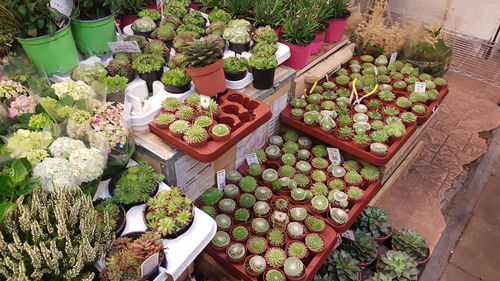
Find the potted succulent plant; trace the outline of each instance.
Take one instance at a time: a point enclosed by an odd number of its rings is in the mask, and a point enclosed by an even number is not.
[[[256,189],[254,194],[257,199],[260,200],[266,201],[270,199],[272,196],[273,195],[271,189],[270,189],[267,187],[261,186]]]
[[[267,235],[267,240],[270,245],[276,247],[281,247],[285,242],[285,235],[283,231],[276,229],[272,229],[274,230],[269,231]]]
[[[234,27],[232,28],[226,28],[223,33],[223,38],[229,42],[229,49],[237,54],[241,54],[242,52],[249,51],[251,42],[251,37],[248,31],[243,28]]]
[[[265,256],[264,256],[268,265],[274,268],[279,268],[284,265],[284,263],[286,259],[286,253],[283,249],[276,247],[271,247],[266,251]]]
[[[250,253],[258,255],[264,253],[267,249],[267,243],[266,239],[263,238],[258,236],[254,236],[249,238],[246,245]]]
[[[318,233],[322,232],[325,228],[325,223],[324,221],[313,216],[308,216],[305,220],[304,222],[308,230],[312,232],[316,232]]]
[[[133,206],[145,203],[149,198],[149,197],[154,195],[158,189],[158,185],[164,179],[163,175],[155,173],[151,166],[144,162],[140,162],[139,164],[131,167],[116,176],[109,183],[110,193],[115,201],[123,206],[127,210]]]
[[[241,225],[236,225],[238,226],[233,227],[231,231],[231,237],[235,239],[234,240],[239,242],[243,242],[247,240],[249,236],[249,231],[245,226]]]
[[[212,38],[208,38],[206,39],[202,39],[189,43],[185,50],[186,59],[189,63],[186,70],[193,80],[195,86],[199,93],[209,96],[215,96],[219,93],[223,92],[227,89],[223,69],[223,59],[222,61],[223,54],[218,42]]]
[[[418,265],[425,264],[429,260],[430,256],[429,246],[427,244],[424,238],[418,233],[412,230],[407,229],[403,229],[394,232],[392,239],[392,244],[393,250],[401,251],[404,252],[414,259]]]
[[[252,69],[252,72],[254,77],[253,84],[254,88],[259,89],[268,89],[274,86],[274,80],[275,70],[278,65],[275,55],[269,56],[263,56],[253,55],[249,60],[249,64]]]
[[[380,209],[375,207],[368,206],[360,215],[355,223],[355,228],[363,231],[370,234],[380,245],[392,235],[392,227],[388,219],[388,215]]]
[[[161,16],[161,12],[155,9],[143,9],[145,10],[141,10],[138,14],[138,17],[141,18],[149,17],[151,19],[157,24],[159,23]]]
[[[261,275],[265,270],[267,266],[266,260],[261,256],[257,255],[251,255],[246,258],[244,263],[246,272],[251,276],[256,277]]]
[[[295,17],[290,16],[283,19],[283,30],[281,36],[282,41],[290,48],[291,56],[284,64],[285,65],[295,69],[300,69],[306,66],[309,62],[309,56],[311,52],[311,44],[315,37],[315,30],[317,30],[318,22],[314,20],[311,20],[311,13],[306,10],[298,10]]]
[[[297,257],[290,257],[285,260],[283,269],[285,274],[289,279],[294,280],[300,279],[300,278],[304,276],[305,272],[305,267],[301,260]]]
[[[354,258],[348,253],[342,250],[335,250],[328,258],[327,263],[329,268],[331,268],[334,275],[338,276],[339,280],[352,281],[357,281],[362,280],[361,275],[361,270],[358,266],[359,261]]]
[[[164,73],[160,81],[164,84],[165,89],[167,92],[176,94],[179,93],[184,93],[190,90],[191,86],[191,79],[183,69],[178,68],[176,69],[172,69],[165,72]]]
[[[230,262],[237,264],[243,262],[244,259],[246,255],[246,249],[244,245],[239,243],[234,243],[230,245],[229,245],[226,250],[226,255]]]
[[[123,230],[125,226],[126,222],[126,216],[125,209],[121,206],[120,206],[113,202],[113,200],[109,198],[104,199],[99,199],[93,202],[95,209],[99,214],[99,216],[103,216],[106,212],[110,219],[110,224],[113,228],[117,236],[119,236]]]
[[[219,230],[224,230],[222,231],[229,230],[233,224],[231,218],[226,214],[219,214],[214,219],[216,223]]]
[[[135,71],[132,68],[131,61],[127,58],[115,58],[111,60],[106,68],[107,71],[110,76],[117,76],[115,75],[121,76],[127,78],[127,81],[130,82],[134,79],[135,75]]]
[[[224,69],[225,77],[227,80],[234,81],[238,81],[243,79],[246,77],[248,65],[248,60],[244,58],[236,57],[229,57],[225,59],[224,60]]]
[[[124,2],[120,11],[120,17],[118,18],[120,21],[120,28],[123,28],[122,29],[126,26],[133,24],[134,21],[138,19],[137,13],[138,14],[144,7],[145,9],[145,5],[144,1],[140,0],[132,0],[130,1],[126,1]]]
[[[160,115],[156,116],[154,121],[156,125],[157,125],[161,128],[167,129],[171,123],[175,121],[175,116],[172,114],[158,114]]]
[[[194,219],[194,210],[192,200],[183,195],[179,188],[173,188],[167,191],[163,191],[148,200],[146,204],[146,208],[144,212],[144,218],[148,228],[161,234],[163,238],[170,239],[176,238],[186,232],[192,224]]]
[[[210,129],[210,133],[212,137],[215,141],[224,141],[230,138],[231,129],[228,125],[224,124],[217,124]]]
[[[159,55],[153,54],[140,54],[135,57],[132,62],[132,68],[138,72],[141,79],[145,80],[149,91],[152,91],[152,85],[154,81],[160,80],[161,76],[162,68],[165,61],[163,57]]]
[[[360,230],[353,231],[353,233],[355,240],[345,239],[339,248],[345,251],[360,262],[358,265],[361,267],[367,267],[375,261],[377,254],[377,249],[378,245],[374,239],[368,234]]]
[[[277,269],[270,269],[272,270],[268,270],[264,275],[265,281],[284,281],[286,280],[285,276],[283,272]]]
[[[220,251],[224,251],[229,244],[230,242],[230,235],[223,231],[217,231],[211,241],[211,246],[217,250]]]
[[[274,44],[278,42],[278,37],[275,31],[268,25],[264,26],[262,26],[256,29],[254,33],[253,40],[258,43],[263,42],[270,44]]]
[[[173,43],[173,47],[177,53],[181,53],[185,51],[189,43],[194,42],[196,39],[190,34],[177,34],[174,36]]]
[[[317,195],[312,198],[310,203],[313,211],[319,214],[325,213],[327,210],[329,206],[329,202],[326,196],[322,195]]]
[[[326,33],[325,42],[331,43],[334,42],[339,42],[342,38],[348,18],[351,14],[349,10],[350,1],[346,0],[337,1],[330,3],[327,16],[329,25]]]
[[[416,281],[418,278],[419,271],[417,268],[417,263],[407,254],[403,252],[395,251],[388,251],[381,255],[377,264],[377,270],[381,273],[385,274],[396,280],[405,280]]]
[[[207,34],[214,34],[220,36],[222,36],[225,29],[227,25],[225,22],[217,21],[219,22],[211,22],[210,26],[206,29]]]
[[[193,147],[198,147],[206,145],[209,136],[207,130],[199,126],[194,125],[189,128],[184,134],[183,139],[189,145]]]
[[[312,233],[305,236],[305,244],[310,251],[314,253],[318,253],[324,250],[325,246],[325,241],[320,234],[316,233]]]
[[[337,208],[332,208],[329,213],[329,216],[335,224],[341,225],[345,224],[349,220],[349,216],[348,215],[343,209]]]
[[[418,103],[416,103],[412,105],[411,109],[413,114],[417,115],[418,116],[422,116],[426,114],[427,110],[427,106],[424,104]]]
[[[268,215],[271,209],[268,203],[264,201],[257,201],[253,207],[253,210],[257,217],[258,216],[263,217]]]
[[[258,235],[261,235],[267,233],[269,229],[269,224],[267,220],[263,218],[254,218],[251,222],[252,232]]]
[[[151,35],[156,26],[155,22],[150,18],[148,17],[144,17],[146,18],[140,18],[133,23],[131,27],[135,35],[142,36],[146,38],[150,38]]]
[[[210,22],[220,22],[229,23],[232,17],[231,16],[229,13],[221,9],[216,8],[212,10],[213,11],[209,14],[209,18]]]
[[[168,26],[160,26],[153,30],[152,34],[151,32],[151,37],[157,40],[161,40],[163,42],[170,48],[172,48],[173,44],[173,40],[176,34],[175,30],[172,27]]]

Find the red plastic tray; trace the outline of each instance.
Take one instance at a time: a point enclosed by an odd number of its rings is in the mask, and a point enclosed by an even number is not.
[[[411,125],[406,128],[406,134],[402,138],[395,141],[389,146],[389,152],[385,155],[381,156],[373,154],[367,150],[363,150],[356,146],[350,142],[342,141],[334,137],[332,133],[328,133],[324,131],[319,127],[315,127],[309,126],[299,120],[293,119],[290,115],[291,108],[289,107],[282,111],[280,118],[282,122],[302,132],[333,146],[364,160],[378,166],[382,166],[388,163],[396,153],[400,149],[413,133],[416,129],[416,124]]]
[[[445,97],[448,93],[448,86],[446,86],[446,87],[440,90],[440,94],[439,98],[428,105],[428,111],[425,115],[421,116],[417,116],[417,124],[423,124],[429,119]]]
[[[323,265],[326,260],[333,250],[337,243],[337,232],[332,227],[325,223],[325,230],[319,234],[325,239],[325,249],[320,253],[316,254],[310,253],[304,263],[305,267],[305,275],[299,280],[306,281],[312,280],[318,271]],[[262,276],[254,277],[249,275],[245,270],[244,261],[237,264],[229,261],[224,251],[218,251],[209,244],[205,249],[206,253],[213,257],[217,262],[223,266],[234,275],[246,281],[253,281],[262,280]],[[290,208],[297,206],[297,205],[290,204]],[[285,245],[280,248],[286,250]],[[296,239],[288,239],[288,241],[293,241]],[[269,202],[275,197],[274,195]],[[247,256],[251,255],[247,252]],[[231,238],[231,243],[234,242]],[[314,215],[311,212],[310,215]]]
[[[199,147],[193,147],[180,138],[175,136],[167,129],[161,128],[153,122],[149,123],[149,128],[152,133],[158,136],[176,148],[191,156],[201,162],[207,163],[215,161],[234,145],[253,131],[269,120],[272,115],[269,105],[248,97],[234,90],[229,90],[227,93],[220,97],[218,101],[220,110],[215,116],[215,120],[219,123],[227,124],[231,129],[231,134],[229,139],[224,141],[215,141],[209,137],[207,144]]]

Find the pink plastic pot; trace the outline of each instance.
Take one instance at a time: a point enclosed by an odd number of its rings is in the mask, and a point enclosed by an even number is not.
[[[337,19],[332,20],[328,20],[329,26],[326,32],[325,42],[329,43],[341,41],[345,28],[347,21],[348,18],[344,18],[346,19],[342,19],[336,20]]]
[[[283,65],[290,67],[294,69],[300,69],[306,67],[309,62],[309,56],[311,52],[311,47],[312,43],[310,43],[306,45],[300,46],[302,45],[297,45],[284,42],[281,42],[286,45],[290,48],[291,56],[288,60],[283,63]]]
[[[315,38],[314,40],[311,44],[311,53],[309,54],[313,55],[318,54],[321,50],[325,41],[326,34],[326,30],[323,31],[315,34]]]
[[[191,2],[189,6],[189,8],[196,10],[198,10],[199,11],[201,7],[201,3],[199,2]]]
[[[161,8],[157,5],[154,3],[157,1],[151,2],[147,1],[146,4],[146,8],[150,9],[154,9],[160,11],[161,11]]]
[[[280,38],[283,28],[284,27],[277,27],[279,28],[275,28],[274,30],[276,34],[278,37],[279,38]]]

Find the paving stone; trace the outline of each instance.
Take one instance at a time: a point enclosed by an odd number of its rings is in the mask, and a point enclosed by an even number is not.
[[[486,149],[486,147],[480,147],[469,143],[465,146],[464,151],[464,152],[468,154],[477,158],[478,158],[485,153]]]
[[[500,251],[500,226],[492,224],[476,216],[472,217],[456,247],[450,261],[458,267],[484,281],[498,281],[500,274],[500,255],[497,255]]]
[[[425,135],[426,137],[426,147],[430,150],[434,152],[437,152],[445,142],[448,135],[440,131],[433,128],[428,128]]]
[[[457,267],[452,264],[448,264],[441,278],[440,277],[440,281],[480,281],[480,280],[468,273]]]
[[[453,149],[460,151],[462,151],[465,147],[465,146],[468,142],[468,140],[465,140],[457,138],[453,136],[449,135],[445,142],[445,144],[452,148]]]
[[[481,218],[486,221],[495,225],[500,226],[500,212],[498,212],[498,209],[500,201],[500,177],[492,176],[489,181],[488,184],[482,194],[473,211],[474,215]]]
[[[453,128],[453,129],[448,131],[447,134],[457,139],[465,141],[467,143],[470,139],[472,137],[472,133],[460,128]]]

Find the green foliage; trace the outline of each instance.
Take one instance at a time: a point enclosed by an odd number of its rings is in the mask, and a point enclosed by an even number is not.
[[[2,221],[9,210],[14,207],[17,199],[22,196],[30,194],[35,187],[40,185],[39,184],[38,180],[29,176],[32,170],[32,167],[29,161],[25,158],[20,158],[13,161],[11,166],[5,166],[0,172],[0,186],[2,186],[0,194],[0,221]]]
[[[223,54],[218,42],[213,38],[206,38],[197,40],[188,44],[184,50],[185,56],[186,54],[186,59],[189,63],[189,67],[194,68],[200,68],[214,63],[222,58]]]
[[[236,208],[236,203],[233,199],[227,198],[222,198],[218,203],[218,208],[223,212],[228,213],[233,212]]]
[[[140,73],[147,73],[161,70],[162,67],[165,62],[164,58],[162,56],[154,54],[141,54],[139,55],[133,59],[132,64],[133,69]]]
[[[197,26],[204,27],[206,23],[206,21],[201,12],[194,10],[193,10],[183,17],[183,20],[184,24]]]
[[[249,232],[247,228],[243,226],[239,225],[234,228],[231,233],[232,237],[233,237],[238,241],[242,241],[246,239],[249,235]]]
[[[412,230],[406,229],[395,231],[392,239],[392,243],[398,251],[401,251],[406,253],[412,258],[418,261],[426,258],[429,254],[429,248],[425,240],[421,235],[416,232]]]
[[[217,213],[216,209],[212,206],[203,206],[202,211],[209,215],[210,217],[214,218],[217,214]]]
[[[213,11],[209,14],[209,18],[210,22],[223,22],[227,24],[231,19],[231,15],[225,11],[220,9],[213,9]]]
[[[177,86],[181,86],[189,84],[191,81],[191,79],[184,70],[180,69],[172,69],[165,72],[164,73],[161,79],[162,83],[166,84],[167,85]]]
[[[140,18],[135,21],[132,25],[132,30],[138,32],[149,32],[153,31],[156,27],[156,25],[154,21],[150,18],[148,17],[144,17],[146,18]]]
[[[297,143],[290,141],[288,141],[283,145],[282,150],[284,153],[295,154],[299,149],[299,147]]]
[[[275,54],[278,48],[276,45],[277,44],[272,44],[264,42],[259,42],[254,46],[252,50],[255,55],[259,56],[270,57]]]
[[[116,75],[114,76],[105,76],[101,77],[97,80],[93,81],[91,85],[94,90],[96,93],[109,94],[120,92],[124,91],[126,89],[128,81],[128,78],[121,76]]]
[[[387,236],[390,232],[392,227],[388,220],[388,215],[380,209],[375,207],[368,206],[360,215],[357,220],[355,224],[355,228],[367,233],[369,233],[372,237],[377,238],[383,237]]]
[[[404,136],[406,133],[406,128],[404,124],[403,123],[395,122],[397,123],[392,123],[385,126],[384,129],[384,130],[389,136],[400,137]]]
[[[348,127],[341,127],[337,132],[337,134],[343,138],[348,139],[346,138],[351,138],[353,134],[353,132],[352,128]]]
[[[175,116],[172,114],[160,114],[155,118],[155,122],[160,125],[168,125],[174,121],[175,120]]]
[[[185,141],[190,144],[199,143],[203,142],[204,141],[208,138],[208,134],[206,130],[203,128],[199,126],[193,125],[186,131],[183,137],[184,141]]]
[[[267,248],[267,243],[265,239],[261,237],[253,237],[249,239],[247,243],[247,247],[250,252],[254,254],[261,254],[265,252]]]
[[[211,243],[216,247],[223,247],[228,245],[230,241],[230,237],[226,232],[222,231],[217,231],[213,238],[212,237]]]
[[[298,10],[290,12],[295,14],[295,16],[288,16],[283,18],[283,29],[281,37],[285,42],[297,45],[305,45],[313,41],[315,37],[314,35],[319,26],[318,22],[310,19],[313,15],[312,10]]]
[[[231,57],[224,59],[224,71],[227,73],[239,73],[247,70],[248,66],[248,61],[246,58],[234,57]]]
[[[253,163],[255,164],[251,164],[248,168],[248,171],[249,175],[254,176],[258,176],[262,174],[263,168],[260,164]]]
[[[399,110],[395,107],[389,106],[387,106],[383,108],[383,111],[386,116],[395,116],[399,114]]]
[[[106,69],[107,70],[109,75],[112,76],[118,75],[120,76],[127,77],[127,78],[133,74],[132,67],[132,66],[129,59],[127,58],[113,58],[109,63]]]
[[[412,106],[412,111],[413,111],[420,114],[424,114],[426,111],[426,107],[424,105],[420,104],[416,104]]]
[[[127,169],[121,176],[117,182],[113,191],[113,199],[117,202],[123,204],[127,204],[144,203],[150,198],[150,194],[154,191],[157,185],[164,180],[163,175],[156,173],[150,165],[145,162],[140,162],[140,163]]]
[[[224,10],[235,17],[239,18],[243,18],[247,16],[252,10],[255,0],[225,0],[224,2],[223,0],[224,6]]]
[[[73,18],[83,20],[95,20],[103,18],[118,13],[124,6],[124,1],[120,0],[73,0],[73,10],[71,16]]]
[[[272,229],[267,235],[267,239],[270,245],[273,246],[280,246],[284,243],[285,239],[285,236],[283,231],[276,229]]]
[[[309,234],[305,237],[305,243],[307,247],[308,248],[312,251],[315,252],[319,252],[323,250],[325,246],[325,242],[322,237],[319,234],[313,233]]]
[[[344,175],[344,179],[347,184],[350,185],[358,186],[363,180],[362,176],[358,173],[354,171],[349,171]]]
[[[231,131],[229,126],[225,124],[218,124],[213,127],[212,126],[211,133],[214,135],[219,137],[228,135]]]
[[[417,119],[416,115],[411,112],[405,112],[401,114],[401,120],[407,122],[416,122],[417,120]]]
[[[360,172],[361,176],[365,179],[372,181],[376,180],[380,178],[380,173],[379,169],[375,166],[371,165],[366,165],[368,166],[363,167]]]
[[[196,25],[188,24],[184,24],[186,25],[182,25],[177,28],[176,33],[180,35],[185,34],[189,34],[193,36],[193,37],[197,39],[201,37],[205,34],[205,30],[201,27]]]
[[[164,6],[163,11],[164,15],[172,15],[181,18],[188,13],[187,9],[187,5],[181,1],[170,1]]]
[[[173,46],[177,53],[178,52],[184,52],[189,44],[192,42],[196,41],[195,40],[194,36],[190,34],[178,34],[174,36],[173,42]],[[188,61],[185,62],[188,63]]]
[[[395,99],[395,94],[389,91],[382,91],[378,93],[379,100],[380,99],[386,101],[391,101]]]
[[[322,195],[326,196],[328,193],[328,189],[326,185],[324,183],[320,182],[315,182],[310,188],[311,192],[315,195]]]
[[[272,267],[277,268],[281,267],[284,263],[286,259],[286,254],[284,250],[280,248],[274,247],[268,249],[265,255],[265,258],[268,264]]]
[[[357,144],[362,145],[368,145],[371,141],[370,137],[368,135],[364,134],[358,134],[353,137],[353,141]]]
[[[285,211],[288,207],[288,201],[286,199],[282,198],[278,198],[273,202],[273,206],[276,210]]]
[[[265,281],[283,281],[285,280],[285,276],[279,271],[275,269],[270,269],[272,270],[267,271],[265,275]]]
[[[339,280],[348,281],[355,281],[359,280],[359,274],[361,273],[361,269],[356,265],[360,262],[353,258],[352,258],[350,254],[342,250],[335,250],[328,258],[326,263],[320,272],[326,272],[335,274]]]
[[[284,165],[280,167],[278,171],[279,176],[284,177],[292,178],[296,171],[294,167],[289,165]]]
[[[240,222],[244,222],[248,221],[250,217],[250,212],[248,211],[249,210],[244,208],[240,208],[236,210],[234,216],[235,220]]]
[[[325,222],[322,220],[312,216],[308,216],[305,220],[305,224],[310,230],[318,232],[323,231],[325,227]]]
[[[243,192],[254,192],[257,186],[257,182],[255,178],[251,176],[245,176],[239,180],[239,186]]]
[[[224,35],[223,34],[224,29],[226,28],[227,24],[224,22],[218,21],[220,22],[211,22],[210,26],[206,29],[207,34],[214,34],[220,36]]]
[[[159,20],[161,15],[160,12],[154,9],[144,9],[138,13],[138,15],[140,18],[147,17],[151,18],[154,22],[155,21]]]
[[[212,187],[207,189],[202,193],[201,198],[203,203],[210,206],[216,204],[222,197],[222,192],[216,188]]]
[[[242,207],[251,208],[256,203],[256,199],[254,195],[250,194],[242,194],[239,199],[239,205]]]
[[[260,54],[262,55],[253,55],[249,60],[249,66],[255,69],[262,70],[272,69],[277,67],[278,63],[274,54],[269,56],[267,56]]]
[[[283,164],[288,165],[294,165],[296,162],[296,158],[293,154],[289,153],[286,153],[282,155],[281,160]]]
[[[264,26],[256,29],[254,36],[254,40],[258,43],[266,43],[277,48],[275,44],[278,40],[278,38],[274,30],[269,26]],[[255,50],[255,46],[254,48],[254,52],[258,52]],[[270,54],[274,54],[276,50],[275,51]]]
[[[166,44],[163,41],[159,40],[153,40],[148,42],[145,46],[144,51],[146,53],[159,55],[163,57],[169,56],[170,52],[170,50]]]

